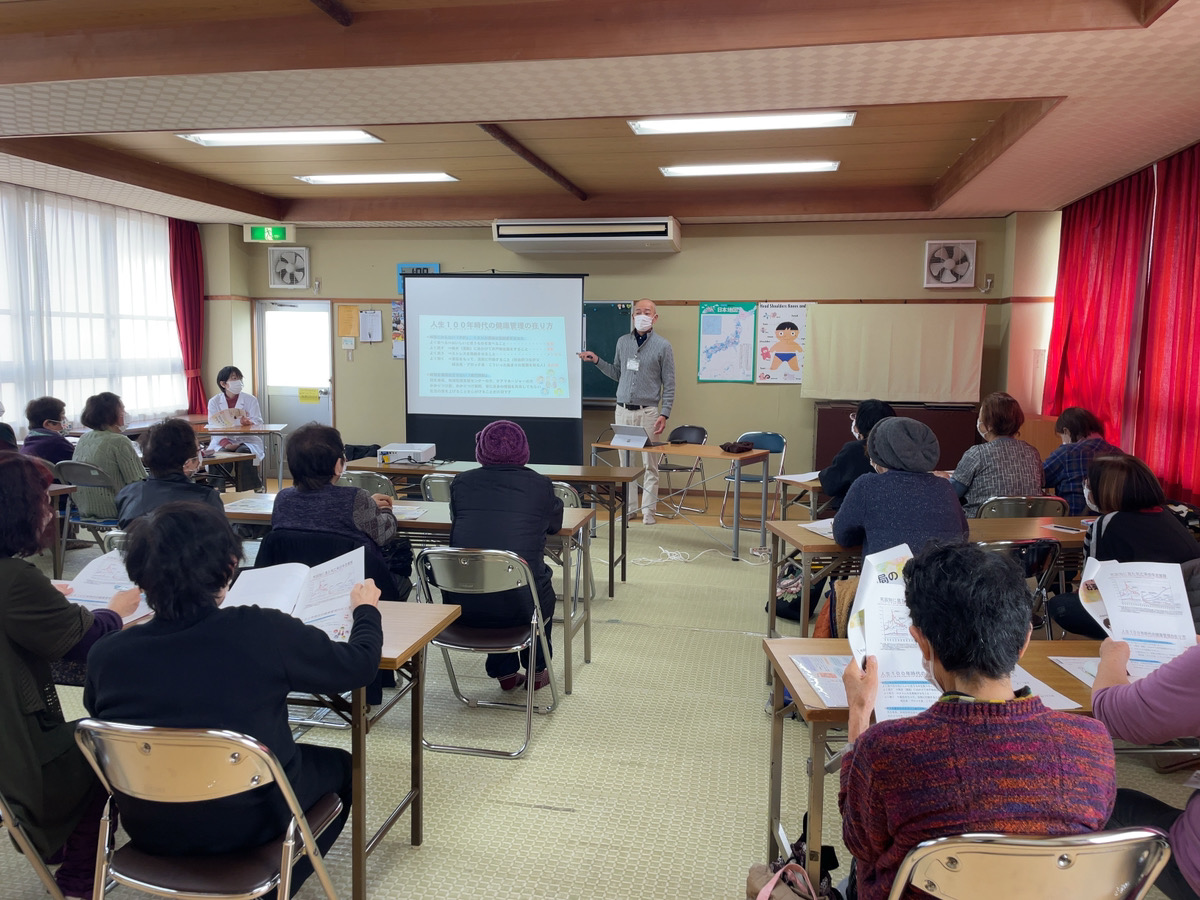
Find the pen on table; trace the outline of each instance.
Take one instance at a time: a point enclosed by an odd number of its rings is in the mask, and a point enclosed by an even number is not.
[[[1086,529],[1054,524],[1050,524],[1045,526],[1047,529],[1070,533],[1080,533],[1086,530]]]

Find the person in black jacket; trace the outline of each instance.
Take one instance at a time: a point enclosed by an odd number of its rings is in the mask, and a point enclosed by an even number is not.
[[[116,502],[120,528],[126,528],[135,519],[169,502],[186,501],[206,504],[223,514],[223,504],[215,489],[207,485],[193,483],[190,478],[201,468],[200,453],[195,432],[184,419],[172,418],[150,428],[147,433],[143,461],[150,474],[149,479],[128,484],[117,493]]]
[[[844,498],[852,483],[859,477],[872,471],[871,463],[866,450],[866,443],[871,430],[882,419],[896,416],[893,408],[886,402],[874,399],[861,401],[854,413],[850,413],[852,441],[843,445],[830,464],[819,472],[822,491],[831,498],[829,508],[833,511],[839,509]]]
[[[529,566],[537,585],[539,602],[549,646],[551,622],[556,598],[551,573],[543,558],[547,536],[562,529],[563,505],[547,477],[526,467],[529,457],[528,439],[518,423],[497,419],[476,435],[476,458],[482,467],[458,474],[451,483],[451,546],[506,550],[518,554]],[[480,627],[506,627],[529,624],[533,599],[528,590],[522,589],[499,595],[477,595],[444,593],[444,601],[462,605],[462,623]],[[529,671],[528,652],[522,652],[520,661],[515,653],[487,655],[486,674],[498,680],[502,689],[509,692],[525,684],[527,676],[518,670],[523,666]],[[539,644],[534,669],[536,690],[549,684],[549,673]]]
[[[334,843],[349,814],[351,799],[351,756],[343,749],[294,742],[288,720],[288,692],[335,694],[362,687],[374,678],[381,660],[382,628],[377,603],[380,592],[369,578],[352,589],[353,624],[348,642],[335,643],[323,631],[283,612],[252,606],[220,607],[243,551],[224,516],[204,505],[178,501],[163,506],[132,524],[125,556],[128,575],[143,591],[155,615],[151,621],[112,635],[94,645],[88,657],[83,705],[93,717],[128,724],[180,728],[227,729],[247,734],[266,744],[280,761],[303,809],[331,791],[341,796],[343,811],[316,841],[323,854]],[[134,846],[155,855],[212,855],[259,846],[281,834],[290,816],[285,802],[275,785],[221,799],[180,804],[117,797],[122,822]],[[294,868],[293,887],[297,887],[313,870],[306,858]]]

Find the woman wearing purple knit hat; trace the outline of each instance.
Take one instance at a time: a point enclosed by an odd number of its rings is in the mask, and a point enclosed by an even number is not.
[[[476,458],[482,467],[457,474],[451,485],[451,546],[513,551],[528,563],[535,580],[549,647],[555,596],[551,573],[544,560],[546,537],[562,528],[563,506],[548,478],[526,467],[530,455],[527,438],[521,426],[508,420],[496,420],[476,434]],[[481,627],[506,627],[529,623],[533,599],[527,590],[509,591],[501,597],[444,593],[444,600],[462,605],[462,624]],[[526,676],[519,670],[523,666],[529,672],[528,653],[523,651],[519,660],[516,653],[487,655],[486,674],[498,680],[502,689],[509,692],[525,684]],[[539,645],[534,666],[535,689],[549,685],[549,673]]]

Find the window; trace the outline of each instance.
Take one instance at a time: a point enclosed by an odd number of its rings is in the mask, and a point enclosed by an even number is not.
[[[77,422],[87,397],[105,390],[121,395],[130,419],[173,414],[188,406],[170,279],[167,218],[70,197],[0,183],[0,393],[10,422],[22,422],[25,402],[37,396],[52,395],[65,401],[68,416]]]

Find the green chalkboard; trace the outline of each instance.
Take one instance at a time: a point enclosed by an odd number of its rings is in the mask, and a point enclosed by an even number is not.
[[[631,302],[584,302],[585,332],[585,349],[594,352],[602,359],[610,362],[614,359],[616,340],[631,330]],[[584,363],[582,369],[583,401],[615,400],[617,382],[604,375],[594,364]]]

